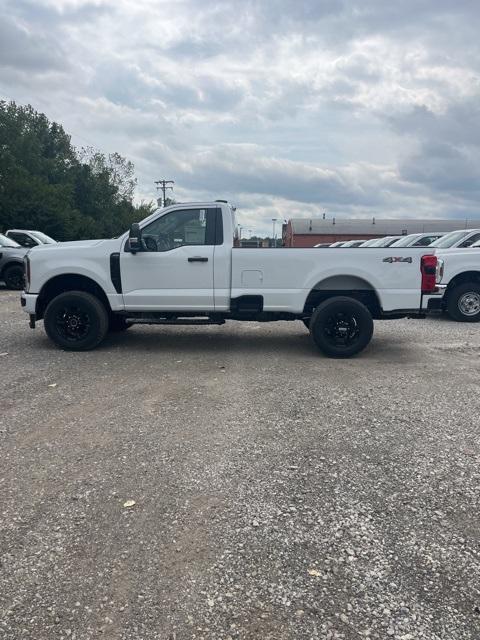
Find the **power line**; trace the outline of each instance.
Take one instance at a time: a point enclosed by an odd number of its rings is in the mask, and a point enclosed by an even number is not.
[[[174,184],[174,180],[167,180],[164,179],[160,180],[154,181],[157,186],[157,190],[161,190],[163,195],[162,204],[163,207],[167,206],[166,205],[166,193],[167,189],[171,189],[173,192],[173,186],[167,186],[170,184]]]

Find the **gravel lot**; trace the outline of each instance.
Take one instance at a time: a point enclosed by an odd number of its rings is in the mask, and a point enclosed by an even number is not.
[[[134,327],[125,334],[110,336],[100,350],[83,354],[58,351],[47,341],[41,323],[30,331],[15,292],[0,291],[1,410],[0,415],[0,638],[41,640],[105,638],[118,640],[249,639],[326,639],[477,640],[480,636],[480,387],[480,326],[456,324],[443,319],[377,322],[373,342],[359,358],[345,361],[327,360],[314,350],[302,323],[249,324],[229,323],[222,327]]]

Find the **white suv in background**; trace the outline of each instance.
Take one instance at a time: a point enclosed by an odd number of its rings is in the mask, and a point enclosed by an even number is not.
[[[438,239],[430,244],[428,248],[437,248],[441,249],[454,248],[464,248],[471,247],[472,245],[480,240],[480,229],[465,229],[451,232]]]
[[[16,229],[13,229],[6,231],[5,235],[10,238],[23,247],[32,248],[39,245],[46,244],[56,244],[56,241],[47,235],[39,231]]]
[[[389,246],[396,247],[424,247],[429,246],[438,239],[446,235],[445,232],[438,232],[434,233],[416,233],[407,235],[401,238]]]

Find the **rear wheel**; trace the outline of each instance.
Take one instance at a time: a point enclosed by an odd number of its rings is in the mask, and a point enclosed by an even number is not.
[[[476,322],[480,321],[480,283],[475,282],[460,284],[449,293],[446,308],[448,315],[453,319],[460,322]]]
[[[107,311],[101,301],[90,293],[79,291],[72,291],[60,294],[49,303],[44,314],[44,324],[45,330],[50,339],[58,346],[66,350],[81,351],[93,349],[103,340],[108,330],[109,320]]]
[[[360,302],[352,298],[339,296],[323,301],[315,310],[310,321],[310,332],[313,340],[317,347],[329,357],[340,358],[348,358],[362,351],[369,343],[373,334],[373,319],[368,309]]]
[[[16,290],[20,290],[24,288],[24,271],[21,265],[14,264],[10,266],[5,269],[3,276],[7,288]]]

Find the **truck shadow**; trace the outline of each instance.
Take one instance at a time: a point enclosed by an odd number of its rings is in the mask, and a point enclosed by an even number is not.
[[[206,328],[198,327],[180,327],[164,326],[138,327],[134,326],[126,332],[109,334],[99,349],[106,350],[113,348],[130,349],[136,352],[149,353],[155,352],[208,354],[214,352],[253,354],[261,355],[272,354],[306,354],[318,356],[318,352],[312,343],[306,330],[301,328],[290,330],[284,330],[280,333],[268,330],[266,326],[248,330],[243,329],[241,333],[225,327]]]
[[[213,354],[229,354],[236,353],[240,357],[245,355],[259,359],[274,356],[278,358],[285,356],[312,359],[327,359],[314,345],[307,331],[301,326],[295,326],[293,322],[291,326],[271,329],[276,325],[243,326],[240,331],[233,325],[215,328],[158,326],[144,327],[133,327],[123,334],[109,334],[100,347],[103,352],[123,350],[144,354],[184,354],[197,356]],[[408,361],[413,362],[421,359],[421,355],[411,347],[410,339],[393,341],[391,336],[380,334],[374,336],[370,345],[352,360],[370,359],[380,362],[399,362]],[[332,363],[336,360],[328,359]]]
[[[99,354],[110,355],[116,358],[130,357],[135,360],[137,354],[146,359],[150,355],[206,357],[212,354],[219,356],[237,354],[239,361],[245,356],[258,361],[271,357],[278,360],[284,356],[295,359],[316,360],[321,359],[332,363],[361,361],[366,360],[382,363],[406,363],[413,365],[434,357],[426,344],[412,342],[411,332],[384,331],[377,327],[371,342],[364,351],[351,359],[343,360],[329,359],[316,348],[305,328],[299,323],[244,324],[236,323],[228,323],[223,326],[192,327],[188,326],[134,326],[125,332],[108,334],[102,344],[93,351],[76,353],[75,357],[88,358]],[[54,347],[44,333],[42,323],[38,323],[37,332],[28,331],[22,338],[22,345],[27,340],[31,349],[40,352],[48,352]],[[435,318],[433,322],[437,323],[451,322],[444,318]],[[390,321],[387,326],[393,328],[397,321]]]

